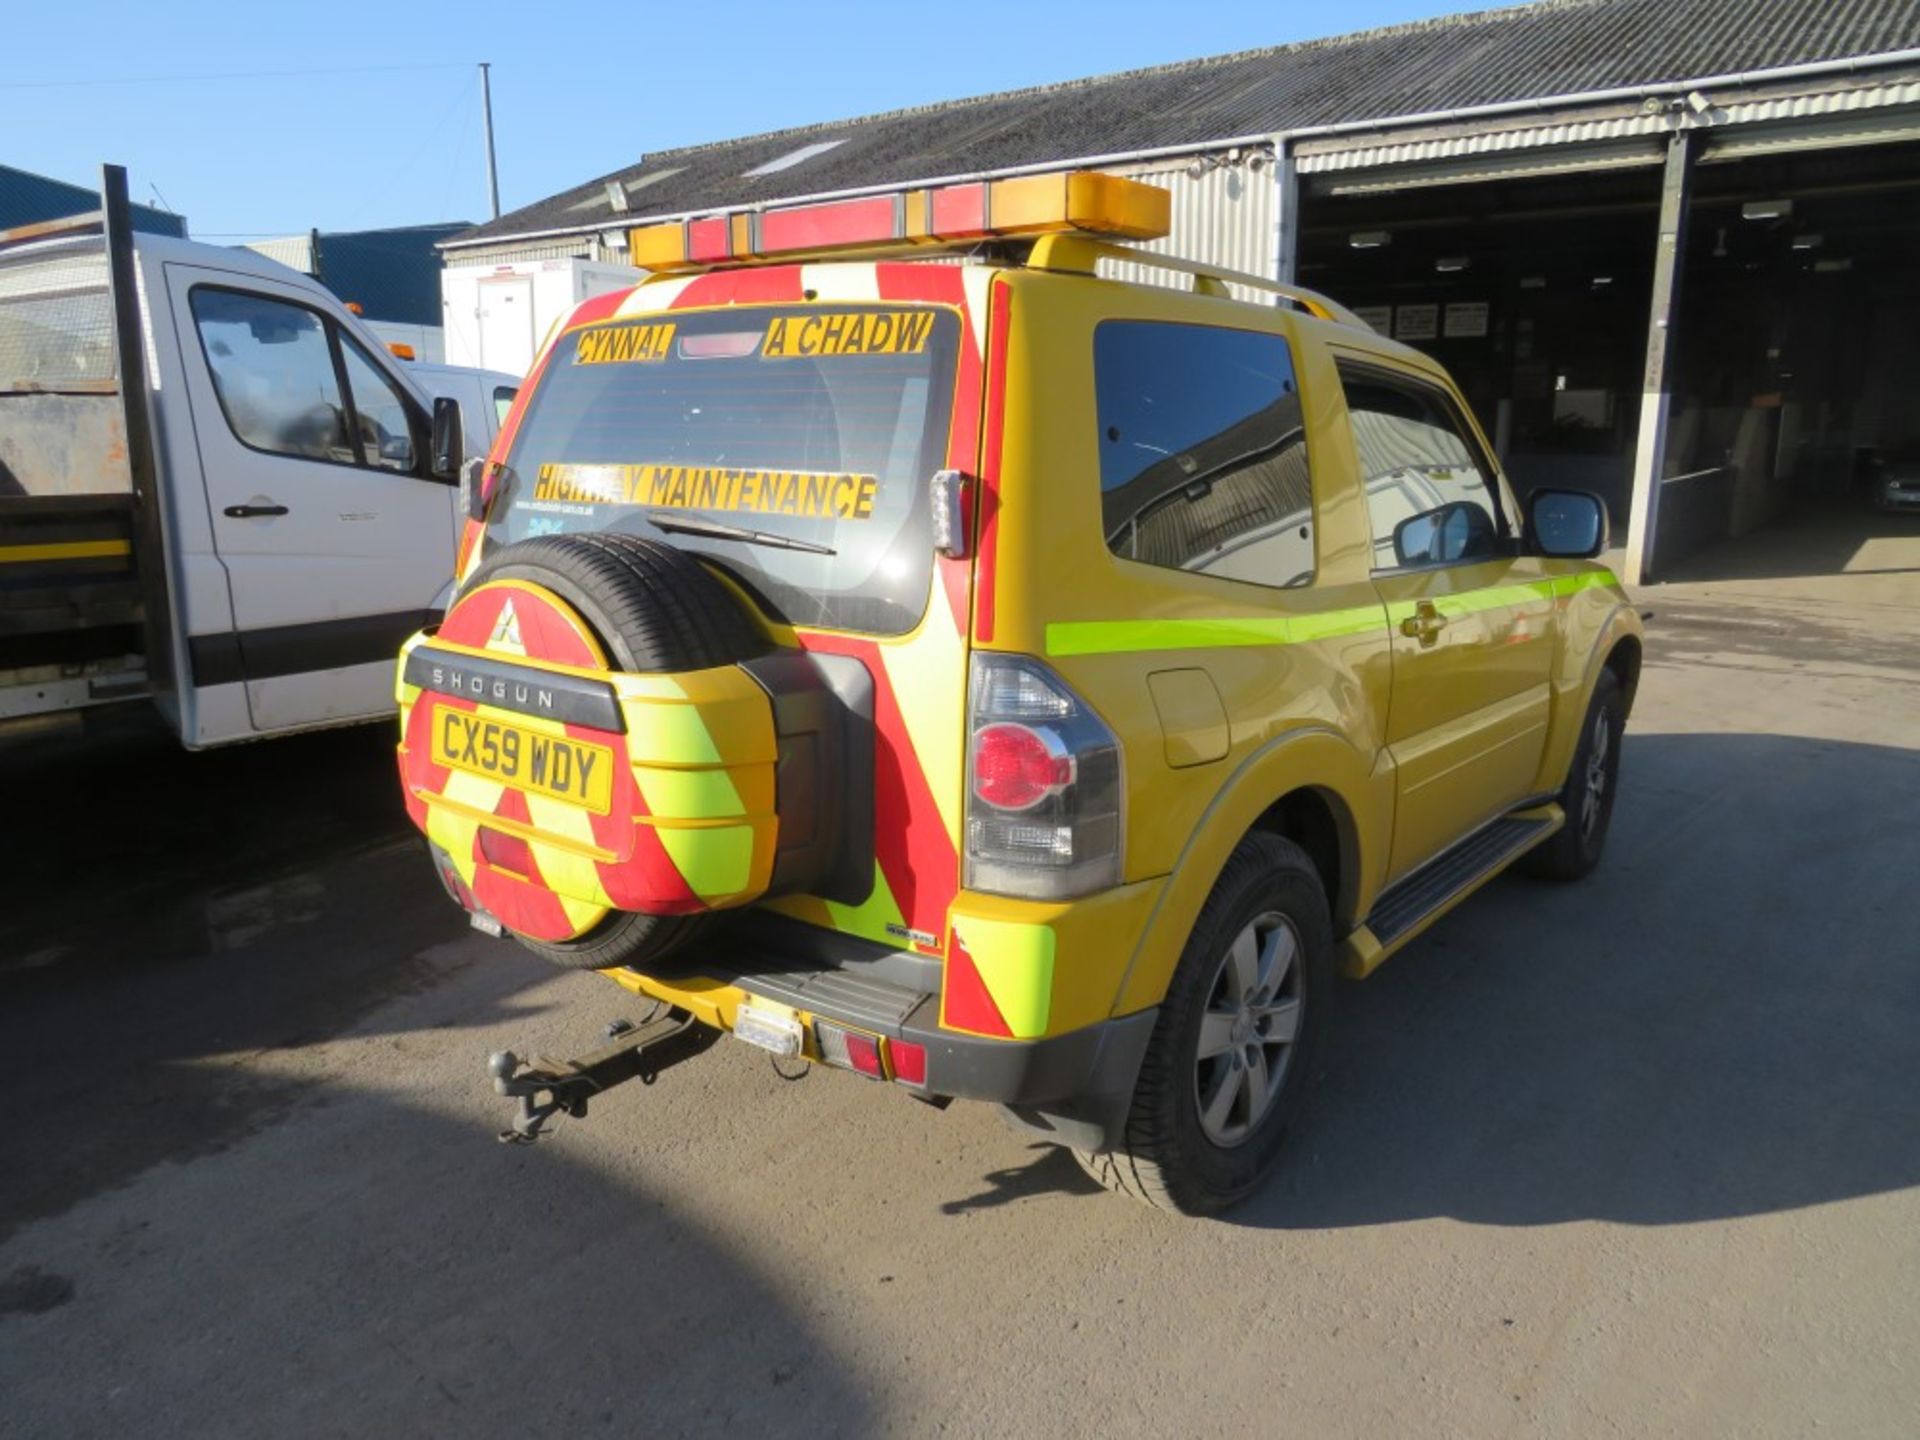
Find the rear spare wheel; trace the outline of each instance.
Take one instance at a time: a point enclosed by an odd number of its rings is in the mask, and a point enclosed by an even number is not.
[[[717,843],[722,828],[756,852],[772,846],[772,723],[765,697],[744,672],[726,670],[769,649],[746,612],[722,582],[694,558],[665,544],[619,533],[539,537],[507,546],[485,560],[462,590],[437,638],[490,636],[486,651],[525,656],[526,674],[538,675],[543,662],[581,669],[580,656],[542,638],[582,623],[606,657],[606,682],[619,691],[618,673],[676,677],[656,688],[664,699],[661,725],[650,725],[623,695],[627,734],[587,737],[610,741],[611,769],[646,765],[650,749],[701,721],[712,738],[707,790],[743,812],[739,824],[666,835],[695,845]],[[589,818],[580,810],[548,810],[603,850],[623,843],[638,853],[609,862],[526,843],[509,823],[475,830],[471,864],[492,874],[497,859],[516,895],[525,887],[551,888],[547,912],[598,915],[577,935],[563,919],[544,925],[549,934],[530,934],[508,914],[497,917],[527,948],[568,968],[596,969],[661,960],[697,936],[716,917],[692,881],[666,871],[682,895],[665,900],[637,899],[627,876],[636,867],[687,869],[688,848],[663,845],[658,807],[616,775],[610,816]],[[509,795],[498,813],[534,826],[526,798]],[[758,735],[747,756],[730,754],[728,737],[744,729]],[[746,797],[754,769],[766,770],[764,807]],[[502,591],[519,605],[510,627]],[[716,672],[703,692],[692,672]],[[742,904],[754,896],[735,894],[723,903]],[[669,769],[655,772],[670,778],[692,773]],[[718,693],[712,704],[701,704],[702,693]],[[420,748],[409,730],[409,749]]]

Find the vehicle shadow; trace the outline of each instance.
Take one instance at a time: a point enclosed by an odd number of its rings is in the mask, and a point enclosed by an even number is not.
[[[139,1435],[152,1440],[365,1435],[473,1437],[718,1434],[859,1436],[877,1428],[853,1358],[829,1337],[831,1312],[748,1262],[739,1243],[647,1186],[570,1158],[566,1144],[505,1151],[471,1124],[332,1081],[313,1097],[322,1108],[191,1165],[163,1165],[52,1226],[34,1228],[0,1247],[0,1435],[74,1437]],[[219,1077],[201,1070],[202,1102],[215,1103]]]
[[[570,1134],[531,1150],[503,1149],[472,1111],[484,1052],[547,1006],[523,993],[554,980],[553,968],[511,944],[474,937],[441,893],[394,800],[389,736],[364,730],[201,756],[144,747],[4,775],[8,795],[34,798],[42,848],[20,858],[0,916],[0,1045],[10,1077],[0,1196],[0,1436],[492,1436],[719,1433],[860,1435],[876,1428],[852,1359],[828,1339],[830,1306],[757,1268],[744,1245],[646,1179],[612,1178]],[[489,1028],[457,1080],[445,1069],[445,1031]]]
[[[1361,986],[1344,986],[1313,1099],[1270,1185],[1228,1217],[1234,1224],[1286,1228],[1361,1226],[1432,1216],[1519,1227],[1590,1218],[1634,1225],[1669,1225],[1784,1211],[1920,1184],[1920,952],[1910,920],[1920,841],[1911,806],[1920,793],[1920,752],[1770,735],[1631,734],[1608,854],[1596,875],[1569,887],[1505,877],[1471,900]]]

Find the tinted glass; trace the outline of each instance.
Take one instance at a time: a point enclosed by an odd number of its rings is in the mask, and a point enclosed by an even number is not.
[[[815,306],[657,316],[585,328],[561,337],[521,420],[487,534],[490,546],[542,534],[616,531],[646,535],[699,554],[732,574],[775,619],[888,634],[911,629],[924,611],[933,572],[927,485],[944,460],[959,331],[957,314],[924,308]],[[723,525],[758,531],[763,544],[710,533]]]
[[[191,305],[221,406],[236,436],[245,444],[268,452],[348,464],[357,462],[324,322],[312,310],[259,296],[200,287],[192,290]]]
[[[1390,569],[1405,564],[1470,562],[1499,554],[1500,517],[1490,484],[1444,395],[1428,387],[1343,368],[1342,380],[1370,513],[1375,568]],[[1395,532],[1400,531],[1405,559],[1396,553]],[[1416,516],[1426,517],[1419,526],[1399,527]]]
[[[415,454],[409,413],[398,389],[350,336],[341,336],[354,417],[366,465],[408,473],[414,469]]]
[[[1103,518],[1109,548],[1117,555],[1155,565],[1278,587],[1307,583],[1314,570],[1311,494],[1305,437],[1291,353],[1283,337],[1220,328],[1153,322],[1113,321],[1096,328],[1094,346]]]

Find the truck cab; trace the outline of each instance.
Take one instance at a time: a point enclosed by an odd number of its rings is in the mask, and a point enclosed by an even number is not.
[[[1274,1165],[1344,974],[1359,979],[1509,865],[1574,880],[1600,859],[1640,660],[1640,622],[1600,555],[1606,514],[1593,496],[1540,490],[1522,507],[1445,370],[1312,291],[1126,249],[1166,230],[1165,192],[1087,171],[682,222],[633,232],[630,252],[655,278],[581,306],[545,348],[493,451],[462,546],[462,586],[444,622],[407,642],[398,678],[403,788],[448,891],[482,926],[776,1052],[855,1071],[932,1101],[988,1099],[1017,1124],[1073,1150],[1108,1186],[1189,1214],[1233,1204]],[[1122,284],[1099,273],[1114,260],[1150,264],[1175,285]]]
[[[433,472],[426,453],[433,394],[318,282],[248,251],[132,232],[125,220],[124,176],[110,169],[101,212],[0,235],[0,599],[0,722],[43,726],[110,702],[149,701],[192,748],[389,714],[388,656],[401,639],[443,609],[461,518],[456,475]],[[467,431],[483,445],[498,428],[494,392],[518,381],[453,372],[440,376],[472,409]]]

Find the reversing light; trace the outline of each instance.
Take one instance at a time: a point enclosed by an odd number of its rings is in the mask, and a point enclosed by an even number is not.
[[[885,1079],[883,1048],[886,1042],[878,1037],[824,1021],[816,1021],[815,1026],[817,1044],[822,1061],[839,1067],[849,1069],[873,1079]]]

